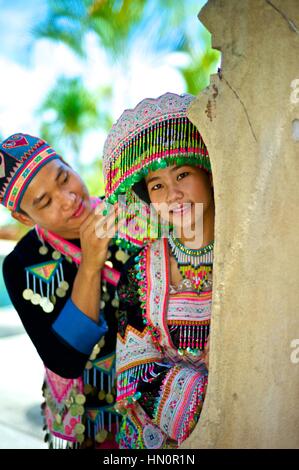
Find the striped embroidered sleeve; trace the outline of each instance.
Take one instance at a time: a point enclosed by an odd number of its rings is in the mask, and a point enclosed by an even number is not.
[[[143,322],[139,298],[134,281],[135,277],[134,268],[130,267],[121,278],[118,290],[120,303],[119,308],[119,316],[118,327],[116,364],[117,372],[117,400],[119,401],[134,396],[140,381],[150,381],[156,376],[155,363],[163,362],[163,356],[154,346],[149,332]]]
[[[180,445],[189,435],[195,427],[201,412],[207,383],[207,369],[197,370],[188,367],[178,366],[173,366],[166,374],[160,388],[159,395],[156,399],[154,408],[153,421],[169,438],[175,441]]]

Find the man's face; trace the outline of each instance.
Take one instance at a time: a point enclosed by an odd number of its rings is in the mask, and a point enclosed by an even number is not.
[[[79,230],[82,223],[91,211],[91,206],[87,189],[80,177],[68,166],[59,159],[55,159],[44,165],[31,181],[25,193],[21,202],[21,208],[32,222],[63,236],[67,236],[74,237],[79,235]],[[27,221],[20,220],[24,223]]]

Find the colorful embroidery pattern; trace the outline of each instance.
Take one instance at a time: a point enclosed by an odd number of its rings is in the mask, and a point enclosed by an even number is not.
[[[117,399],[118,401],[133,395],[136,391],[139,380],[147,380],[148,377],[152,378],[153,363],[162,361],[162,355],[158,353],[151,340],[149,332],[146,329],[142,334],[130,326],[128,326],[125,337],[121,338],[118,334],[117,343],[117,369],[118,373],[117,382]]]
[[[129,315],[127,319],[129,323],[124,329],[124,337],[119,336],[117,350],[118,361],[117,368],[120,372],[118,378],[117,401],[128,400],[129,416],[125,416],[125,421],[131,427],[134,413],[140,408],[139,401],[153,407],[153,421],[146,414],[140,417],[143,427],[148,421],[155,425],[166,437],[179,444],[187,437],[196,424],[203,401],[207,380],[207,371],[199,357],[191,357],[191,347],[199,353],[204,344],[204,336],[202,332],[208,332],[211,313],[211,292],[181,294],[169,298],[168,292],[169,280],[169,264],[167,240],[158,240],[146,246],[136,258],[135,274],[138,282],[138,290],[141,306],[144,328],[142,333],[131,326]],[[126,448],[146,445],[136,426],[129,439],[125,435],[126,427],[122,426],[120,433],[120,444]],[[163,381],[158,395],[154,400],[148,392],[146,400],[142,393],[145,384],[151,384],[161,375]],[[169,328],[179,328],[183,333],[181,344],[183,353],[174,345]],[[160,439],[154,428],[148,428],[148,440],[159,443]],[[163,441],[162,447],[167,444]]]
[[[76,442],[83,433],[85,428],[82,424],[82,416],[84,413],[84,408],[85,398],[83,394],[83,382],[81,378],[75,379],[65,379],[57,375],[45,367],[45,379],[46,383],[43,391],[46,403],[45,412],[45,416],[49,430],[54,436],[59,437],[72,442]]]
[[[157,405],[154,422],[159,425],[164,432],[171,438],[179,443],[186,438],[188,433],[191,432],[190,425],[190,420],[185,418],[189,415],[194,415],[194,410],[202,403],[203,395],[207,380],[207,371],[203,369],[200,373],[194,370],[193,371],[185,367],[176,366],[171,369],[164,381],[161,390],[161,395]]]

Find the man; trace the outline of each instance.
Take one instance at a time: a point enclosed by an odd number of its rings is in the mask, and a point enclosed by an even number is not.
[[[17,244],[14,250],[6,258],[3,265],[3,275],[10,298],[23,324],[46,368],[45,381],[43,389],[45,400],[43,406],[50,447],[116,447],[115,436],[119,423],[113,407],[115,395],[114,382],[114,367],[118,301],[114,296],[121,266],[128,256],[110,241],[109,237],[98,239],[95,228],[103,220],[102,202],[89,196],[87,188],[81,179],[43,139],[18,132],[0,143],[0,202],[10,210],[12,217],[28,227],[33,227]],[[115,221],[109,215],[107,226],[112,227]],[[104,264],[109,257],[109,266]]]

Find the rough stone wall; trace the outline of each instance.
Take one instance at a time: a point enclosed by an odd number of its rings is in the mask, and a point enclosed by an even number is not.
[[[291,362],[291,354],[299,360],[299,355],[291,344],[292,340],[299,338],[299,147],[298,124],[291,125],[299,116],[299,0],[210,0],[200,13],[199,18],[212,34],[213,47],[222,51],[222,76],[212,75],[210,86],[200,94],[190,110],[189,116],[201,132],[211,157],[215,192],[216,211],[214,289],[210,354],[210,370],[208,390],[200,421],[192,434],[182,447],[187,448],[299,448],[299,363]]]

